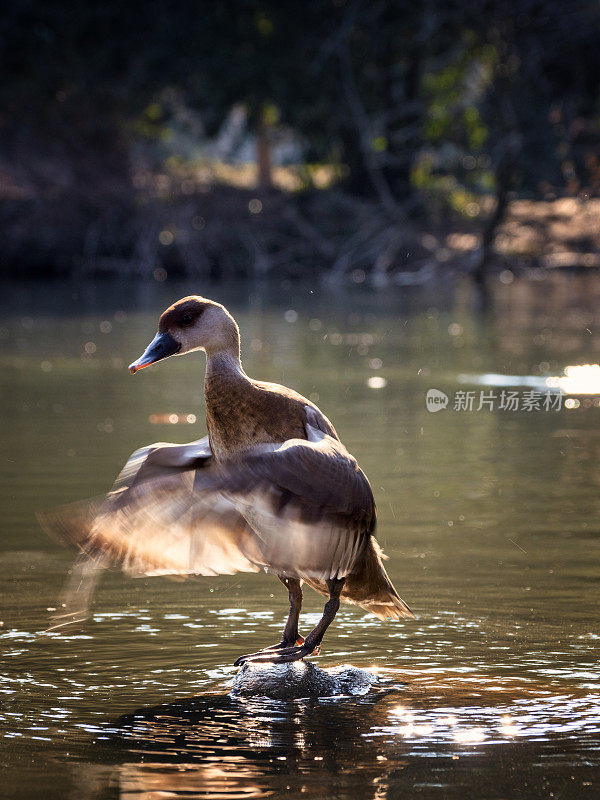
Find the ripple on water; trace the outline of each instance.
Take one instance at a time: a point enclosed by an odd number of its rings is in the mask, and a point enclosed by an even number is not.
[[[123,791],[135,784],[139,791],[167,791],[176,795],[201,789],[210,796],[264,796],[291,784],[305,797],[322,797],[324,783],[336,776],[336,789],[341,797],[378,797],[372,786],[391,788],[402,783],[399,776],[408,768],[414,785],[444,789],[444,796],[458,797],[456,772],[485,769],[489,787],[491,780],[500,792],[506,784],[506,765],[532,783],[551,777],[558,763],[569,757],[574,735],[578,736],[578,753],[586,755],[587,764],[572,762],[573,779],[581,786],[598,765],[599,694],[556,693],[532,681],[502,681],[435,673],[396,688],[399,673],[384,669],[388,690],[361,697],[305,701],[237,700],[224,693],[203,695],[153,707],[144,707],[113,722],[80,728],[94,738],[95,748],[105,748],[120,764],[105,773],[106,782],[117,780]]]

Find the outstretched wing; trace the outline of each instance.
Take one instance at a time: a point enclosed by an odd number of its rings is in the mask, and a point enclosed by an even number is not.
[[[137,576],[164,575],[182,576],[228,574],[265,568],[288,576],[321,580],[349,575],[375,526],[375,508],[369,482],[340,442],[307,424],[308,440],[294,439],[278,445],[262,445],[223,463],[214,462],[206,439],[186,445],[155,444],[134,453],[121,472],[113,488],[102,503],[76,504],[41,515],[42,526],[62,542],[73,544],[100,569],[108,563],[119,564],[128,574]],[[80,598],[70,602],[81,618]],[[95,576],[98,571],[87,566],[83,571]]]
[[[196,471],[208,468],[212,458],[207,438],[187,445],[156,444],[138,450],[129,459],[106,497],[70,504],[37,515],[44,531],[64,545],[76,547],[80,552],[60,599],[60,609],[54,617],[55,628],[85,619],[100,573],[109,565],[119,565],[129,574],[135,576],[166,575],[178,576],[232,574],[239,571],[256,571],[260,568],[243,554],[250,551],[253,533],[235,506],[222,495],[193,499],[193,485]]]
[[[216,491],[228,497],[248,522],[256,534],[256,548],[252,558],[262,565],[281,574],[303,578],[327,579],[346,576],[351,572],[375,526],[376,512],[370,485],[354,459],[339,441],[323,431],[311,409],[307,407],[306,439],[294,439],[278,444],[261,445],[245,452],[242,456],[196,473],[194,493],[198,498]]]
[[[187,445],[157,444],[136,451],[129,459],[103,502],[93,501],[73,504],[38,515],[43,527],[63,544],[73,544],[91,559],[105,554],[112,563],[120,564],[127,573],[133,575],[201,575],[232,574],[238,571],[256,571],[257,567],[243,555],[247,547],[244,541],[252,537],[252,532],[233,504],[224,497],[218,495],[194,497],[194,479],[197,472],[210,469],[212,458],[207,438]]]

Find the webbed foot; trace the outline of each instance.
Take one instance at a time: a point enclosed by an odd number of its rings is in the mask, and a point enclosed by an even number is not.
[[[278,644],[263,649],[259,651],[241,656],[234,662],[234,666],[240,666],[247,662],[256,663],[284,663],[299,660],[313,653],[318,654],[320,651],[320,645],[311,645],[299,635],[296,646],[290,646],[290,643],[283,640]]]

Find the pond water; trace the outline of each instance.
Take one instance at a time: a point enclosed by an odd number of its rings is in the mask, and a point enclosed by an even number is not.
[[[496,283],[484,311],[467,283],[452,283],[408,291],[325,290],[316,286],[242,286],[29,284],[3,287],[0,335],[0,405],[2,417],[0,580],[0,757],[3,797],[88,798],[250,797],[475,798],[596,797],[600,780],[599,555],[600,413],[592,371],[586,394],[545,396],[545,378],[600,359],[600,282],[596,276],[575,275]],[[348,664],[377,670],[388,689],[357,698],[290,702],[233,700],[228,694],[236,656],[275,642],[287,611],[287,595],[274,576],[250,574],[176,582],[161,578],[134,581],[110,571],[98,587],[91,619],[78,629],[46,633],[72,555],[44,537],[33,512],[105,492],[131,451],[150,441],[190,441],[204,435],[202,354],[170,360],[133,377],[125,369],[153,336],[159,311],[190,291],[212,296],[228,305],[242,329],[244,365],[250,375],[288,384],[318,402],[371,479],[379,510],[378,536],[389,558],[386,569],[418,618],[388,624],[343,605],[315,662],[322,666]],[[301,630],[309,629],[320,616],[322,599],[307,589]],[[429,388],[446,394],[448,406],[433,414],[425,405]],[[502,390],[517,392],[520,409],[500,408]]]

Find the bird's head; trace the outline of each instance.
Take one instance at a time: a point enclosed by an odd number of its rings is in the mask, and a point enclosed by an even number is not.
[[[188,296],[178,301],[165,310],[160,317],[157,334],[141,356],[128,367],[132,374],[164,358],[198,350],[205,350],[209,355],[223,351],[239,356],[239,331],[234,319],[222,305],[211,300],[198,296]]]

